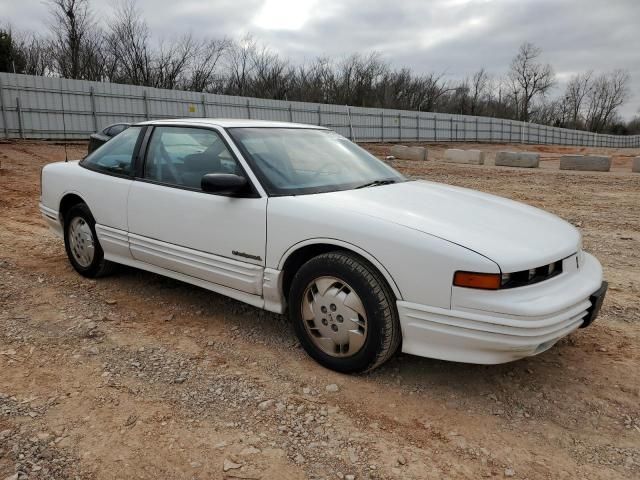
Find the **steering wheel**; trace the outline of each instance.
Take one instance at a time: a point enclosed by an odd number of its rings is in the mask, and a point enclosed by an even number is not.
[[[320,175],[330,173],[337,173],[343,170],[344,166],[334,159],[330,159],[321,164],[320,166],[314,174],[310,178],[311,182],[312,181],[316,180]],[[333,166],[332,165],[339,167],[335,170],[331,170],[327,167]]]

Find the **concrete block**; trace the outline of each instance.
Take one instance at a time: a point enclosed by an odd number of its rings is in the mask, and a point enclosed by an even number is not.
[[[426,161],[428,153],[426,148],[418,146],[408,147],[407,158],[409,160],[422,161]]]
[[[404,145],[393,145],[391,148],[390,155],[396,158],[397,159],[401,159],[405,157],[408,149],[408,147]]]
[[[540,154],[533,152],[517,152],[501,151],[496,153],[495,162],[495,166],[505,166],[527,168],[538,168],[539,164]]]
[[[563,155],[560,160],[560,170],[567,170],[592,171],[609,171],[611,166],[611,156],[585,155]]]
[[[640,173],[640,156],[636,157],[635,157],[632,162],[632,172],[639,173]]]
[[[445,150],[445,155],[443,161],[453,163],[471,164],[480,165],[484,164],[485,158],[485,152],[478,150],[470,150],[450,149]]]
[[[391,149],[391,155],[398,159],[410,160],[423,161],[427,160],[427,151],[425,147],[421,147],[417,146],[413,147],[409,147],[404,145],[394,145]]]

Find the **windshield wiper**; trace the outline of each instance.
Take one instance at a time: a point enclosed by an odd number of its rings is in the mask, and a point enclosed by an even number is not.
[[[356,189],[366,188],[369,187],[385,185],[392,184],[396,183],[396,180],[391,179],[388,179],[384,180],[377,180],[373,181],[354,187]]]

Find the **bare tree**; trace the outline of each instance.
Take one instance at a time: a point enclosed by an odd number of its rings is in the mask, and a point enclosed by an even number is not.
[[[226,39],[218,40],[215,39],[206,41],[199,45],[194,54],[190,72],[183,86],[187,90],[203,92],[215,92],[220,91],[221,87],[220,82],[221,75],[215,75],[221,59],[229,47],[230,42]]]
[[[293,78],[295,71],[288,62],[275,53],[263,46],[254,50],[251,60],[253,73],[250,91],[252,95],[273,99],[286,99],[293,87]]]
[[[560,127],[564,127],[570,118],[570,111],[567,103],[560,98],[550,100],[545,98],[544,97],[537,105],[536,109],[531,114],[530,121],[540,124],[552,125]]]
[[[564,99],[567,104],[566,108],[570,110],[571,114],[571,122],[570,124],[572,128],[578,128],[584,101],[591,88],[591,78],[593,74],[592,70],[585,73],[573,76],[568,83],[565,91],[565,95]]]
[[[554,74],[551,65],[537,62],[542,52],[539,48],[529,42],[525,42],[520,46],[519,51],[512,61],[510,69],[509,77],[511,81],[512,90],[519,112],[519,119],[523,121],[528,121],[531,113],[532,102],[537,97],[544,96],[555,83]]]
[[[586,96],[587,106],[586,120],[588,129],[594,132],[603,132],[614,119],[618,109],[629,98],[629,86],[630,78],[628,72],[624,70],[616,70],[608,74],[603,74],[594,79],[593,83]]]
[[[51,6],[52,21],[50,27],[52,33],[51,52],[56,69],[61,76],[74,79],[87,78],[83,56],[83,49],[94,47],[93,43],[87,44],[86,41],[91,29],[96,28],[88,4],[88,0],[50,0]]]
[[[153,87],[168,89],[174,89],[180,84],[186,83],[184,77],[187,73],[188,68],[197,53],[199,47],[195,42],[190,34],[186,34],[179,39],[173,41],[168,44],[164,42],[160,44],[160,48],[152,62],[152,73],[151,83]]]
[[[627,123],[628,132],[627,133],[631,135],[635,135],[640,134],[640,115],[637,114],[629,121]]]
[[[37,75],[41,76],[49,74],[53,69],[51,58],[51,51],[47,42],[33,33],[18,40],[18,48],[24,61],[23,73],[29,75]]]
[[[470,94],[471,98],[470,107],[470,115],[477,115],[479,110],[480,105],[486,93],[489,86],[490,80],[489,76],[483,67],[472,76],[470,83]]]
[[[233,42],[227,52],[227,61],[228,79],[225,93],[237,95],[246,95],[249,89],[253,69],[254,65],[252,61],[257,47],[256,41],[249,35],[247,35],[238,42]]]
[[[309,66],[303,65],[298,67],[292,80],[292,89],[290,98],[302,101],[325,103],[329,103],[329,87],[335,83],[333,66],[330,60],[324,57],[318,57]]]
[[[24,68],[25,60],[24,55],[10,25],[5,28],[0,30],[0,72],[24,73]]]
[[[418,77],[419,86],[422,93],[423,98],[417,110],[436,111],[440,99],[450,92],[455,91],[455,88],[450,86],[450,85],[444,78],[444,73],[432,73]]]
[[[109,24],[109,33],[107,43],[109,51],[109,66],[108,70],[111,80],[120,83],[129,83],[135,85],[151,85],[153,76],[152,53],[149,45],[150,37],[148,26],[141,16],[140,12],[132,1],[120,4],[116,9],[115,14]]]

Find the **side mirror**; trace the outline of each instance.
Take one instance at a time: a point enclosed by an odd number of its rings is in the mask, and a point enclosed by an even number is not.
[[[249,183],[245,177],[233,174],[207,174],[202,177],[201,184],[201,189],[205,192],[223,195],[232,195],[249,192]]]

